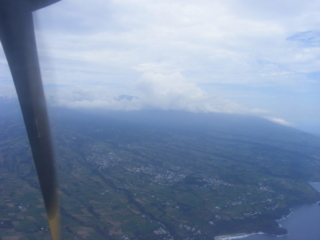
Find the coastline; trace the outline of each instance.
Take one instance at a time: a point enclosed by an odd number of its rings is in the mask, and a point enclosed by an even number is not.
[[[228,234],[216,236],[215,235],[214,240],[227,240],[240,239],[248,237],[252,235],[263,234],[269,234],[267,233],[262,232],[259,232],[255,233],[244,233]],[[289,209],[289,213],[286,215],[284,215],[280,218],[276,220],[275,221],[281,229],[282,228],[283,228],[279,222],[280,221],[284,220],[290,216],[295,208],[300,206],[312,204],[316,204],[320,205],[320,201],[319,200],[313,203],[305,203],[298,206],[290,207]],[[314,187],[315,183],[311,184],[309,183],[316,191],[320,192],[320,187],[316,188]],[[288,234],[270,234],[278,237],[282,237]],[[317,182],[318,185],[320,185],[320,183]]]
[[[294,208],[295,207],[292,207],[288,210],[290,211],[287,215],[283,215],[282,217],[276,220],[275,220],[279,225],[280,226],[281,226],[278,222],[282,220],[284,220],[291,215]]]
[[[214,240],[226,240],[239,239],[247,237],[252,235],[261,234],[266,234],[262,232],[257,232],[259,233],[244,233],[232,234],[222,235],[216,236],[215,235]]]

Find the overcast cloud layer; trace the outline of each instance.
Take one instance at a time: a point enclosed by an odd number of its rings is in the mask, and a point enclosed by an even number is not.
[[[254,114],[285,125],[293,125],[299,128],[320,133],[320,2],[316,0],[286,0],[282,1],[242,0],[189,1],[185,0],[166,1],[122,0],[109,1],[105,0],[64,0],[36,13],[37,39],[47,97],[51,104],[75,108],[94,108],[124,110],[133,110],[150,108],[183,110],[198,112],[220,112]],[[0,96],[15,96],[13,85],[3,53],[0,52]]]

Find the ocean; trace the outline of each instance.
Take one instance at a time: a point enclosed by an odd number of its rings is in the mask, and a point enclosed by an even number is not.
[[[234,237],[224,238],[224,240],[238,239],[247,240],[320,240],[320,206],[317,202],[313,204],[303,205],[292,209],[292,212],[288,216],[283,219],[277,221],[280,225],[288,230],[288,234],[283,236],[276,236],[265,234],[256,234],[245,237]],[[310,183],[314,188],[320,192],[320,182],[315,183]]]

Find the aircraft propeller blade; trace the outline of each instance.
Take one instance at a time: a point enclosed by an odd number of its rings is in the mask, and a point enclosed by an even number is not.
[[[41,77],[36,45],[33,21],[32,11],[48,5],[58,0],[51,0],[47,1],[43,0],[0,0],[0,38],[10,69],[12,75],[19,100],[28,136],[41,189],[49,223],[51,234],[53,240],[60,240],[59,202],[52,144],[45,100]]]

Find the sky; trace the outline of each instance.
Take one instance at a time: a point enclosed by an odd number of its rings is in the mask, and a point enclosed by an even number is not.
[[[183,0],[168,1],[138,0],[64,0],[34,13],[38,49],[44,86],[48,104],[68,108],[94,108],[104,110],[129,110],[150,109],[179,110],[197,112],[217,112],[255,115],[285,125],[315,133],[320,133],[320,1],[316,0],[208,0],[199,0],[195,1]],[[5,57],[1,47],[0,52],[0,96],[14,98],[16,95]]]

